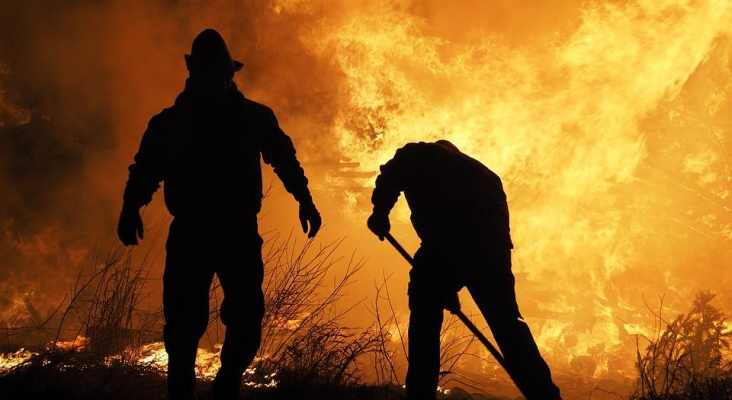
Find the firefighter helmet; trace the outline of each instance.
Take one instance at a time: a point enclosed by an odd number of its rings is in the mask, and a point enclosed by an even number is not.
[[[205,29],[193,40],[191,53],[185,55],[185,59],[187,67],[190,72],[202,72],[206,73],[217,72],[236,72],[242,68],[243,63],[232,59],[226,44],[221,35],[215,29]]]

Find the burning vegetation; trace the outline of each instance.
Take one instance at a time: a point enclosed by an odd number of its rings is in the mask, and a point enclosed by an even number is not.
[[[148,312],[142,300],[147,296],[145,284],[148,268],[146,256],[139,264],[132,264],[132,252],[115,244],[96,270],[81,273],[69,301],[34,330],[55,335],[43,348],[17,350],[0,356],[2,393],[20,398],[44,396],[59,390],[69,390],[68,398],[129,398],[129,389],[116,394],[123,386],[145,384],[141,380],[151,380],[160,392],[133,396],[139,398],[157,398],[165,393],[164,384],[167,356],[161,341],[161,312]],[[344,276],[331,283],[333,265],[341,261],[334,254],[341,244],[337,241],[312,250],[312,240],[300,246],[289,239],[273,235],[266,244],[266,312],[260,354],[245,375],[244,386],[261,389],[283,386],[287,390],[294,388],[339,388],[362,382],[359,373],[364,356],[377,350],[376,341],[383,342],[388,333],[372,325],[359,334],[338,323],[344,312],[335,307],[342,290],[363,265],[361,261],[349,260]],[[211,349],[200,348],[197,357],[197,374],[200,381],[211,382],[220,365],[218,357],[223,337],[218,315],[220,287],[214,284],[212,291],[211,317],[208,337]],[[15,335],[27,336],[27,332],[5,329],[6,345],[17,342]],[[77,374],[85,375],[83,386],[74,378]],[[62,338],[68,334],[77,335],[68,341]],[[44,379],[43,386],[37,386],[35,379]],[[46,380],[49,375],[59,380]],[[64,385],[70,378],[74,384]]]
[[[300,384],[403,383],[407,268],[395,253],[367,232],[368,196],[378,167],[406,142],[448,139],[502,176],[510,206],[519,305],[566,398],[614,398],[635,391],[638,398],[682,398],[692,392],[714,398],[727,390],[729,359],[724,311],[732,309],[729,243],[732,239],[731,188],[732,2],[724,0],[519,1],[357,0],[345,2],[288,0],[199,2],[188,0],[139,3],[29,0],[0,7],[0,227],[0,311],[3,384],[44,371],[73,372],[68,366],[87,365],[124,374],[139,368],[140,386],[163,388],[142,382],[158,379],[165,362],[160,351],[160,241],[149,241],[133,255],[117,248],[102,252],[89,243],[107,243],[113,234],[127,167],[150,115],[171,103],[185,77],[184,55],[197,31],[214,26],[227,38],[232,54],[246,63],[236,82],[247,96],[272,106],[306,166],[325,225],[316,242],[303,247],[290,240],[269,243],[266,339],[250,382],[281,387],[302,377]],[[444,386],[516,396],[496,364],[454,320],[444,333]],[[293,217],[282,212],[286,198],[275,187],[264,206],[261,232],[288,232]],[[214,365],[220,336],[215,295],[206,348],[200,350],[201,380]],[[409,249],[417,248],[405,208],[395,209],[393,229]],[[146,226],[164,230],[167,224],[158,200],[145,211]],[[313,284],[299,293],[309,300],[290,301],[296,285]],[[356,252],[367,255],[368,262],[343,262]],[[304,263],[299,250],[320,261]],[[87,383],[80,374],[60,379]],[[110,379],[109,393],[124,389]]]

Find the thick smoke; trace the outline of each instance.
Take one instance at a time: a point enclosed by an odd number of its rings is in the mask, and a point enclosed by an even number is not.
[[[90,257],[95,250],[104,253],[112,241],[127,169],[149,118],[172,103],[187,75],[183,58],[197,32],[213,26],[227,39],[232,54],[247,66],[236,78],[242,92],[274,107],[283,123],[297,140],[303,162],[312,161],[322,133],[335,108],[313,106],[327,103],[334,85],[317,85],[333,79],[314,75],[329,74],[327,64],[306,53],[299,44],[297,26],[307,24],[311,17],[285,18],[274,11],[272,2],[260,2],[201,5],[197,2],[158,2],[154,4],[108,1],[91,4],[87,2],[26,1],[4,5],[0,11],[0,137],[1,183],[0,216],[3,232],[0,253],[2,296],[0,300],[0,319],[11,324],[27,323],[31,313],[17,299],[24,298],[42,309],[52,309],[70,287],[70,280],[81,267],[92,267]],[[167,222],[159,200],[146,214],[149,236]],[[325,160],[332,147],[320,153]]]
[[[0,286],[3,290],[0,299],[0,319],[9,323],[26,322],[30,307],[12,308],[21,299],[44,309],[59,301],[53,296],[66,289],[66,275],[83,262],[83,254],[94,246],[94,239],[108,223],[107,204],[100,204],[100,197],[90,189],[86,173],[98,156],[114,151],[116,144],[110,99],[112,95],[109,79],[112,75],[103,58],[110,32],[100,15],[100,8],[81,6],[82,2],[63,4],[31,1],[6,3],[0,11],[0,61],[2,65],[0,106],[0,157],[2,164],[0,189],[4,194],[0,199],[0,223],[3,227],[3,239],[0,243]],[[57,276],[59,280],[45,280],[50,276]]]

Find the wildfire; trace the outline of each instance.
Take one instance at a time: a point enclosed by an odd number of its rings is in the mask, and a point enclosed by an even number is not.
[[[140,355],[135,359],[127,362],[154,367],[162,373],[167,372],[168,357],[163,342],[147,343],[134,351]],[[196,358],[196,371],[198,379],[207,380],[213,380],[220,366],[219,354],[222,346],[217,344],[214,352],[199,347]],[[35,356],[39,355],[39,352],[21,349],[7,354],[0,354],[0,375],[28,361]],[[245,369],[243,384],[256,388],[277,387],[276,373],[265,374],[261,377],[257,377],[257,368],[252,367]],[[55,346],[56,349],[82,351],[84,348],[86,339],[80,336],[74,341],[60,341],[50,346]],[[113,355],[106,358],[108,362],[125,359],[124,355]],[[253,365],[257,364],[263,359],[255,358]]]
[[[6,371],[15,367],[30,359],[32,357],[38,354],[37,352],[33,352],[22,348],[14,352],[0,355],[0,373]]]
[[[721,79],[699,70],[704,63],[719,62],[720,73],[729,75],[730,2],[714,0],[690,2],[640,0],[618,3],[586,3],[574,28],[548,38],[509,48],[498,35],[468,35],[452,42],[426,33],[441,16],[416,17],[407,4],[382,1],[345,10],[324,20],[317,31],[300,39],[306,47],[322,57],[331,56],[344,77],[345,94],[333,127],[343,157],[360,162],[360,171],[374,171],[406,142],[447,138],[463,150],[481,160],[502,176],[509,198],[516,247],[514,269],[519,278],[519,300],[541,347],[555,365],[570,369],[574,358],[590,355],[598,362],[592,376],[634,375],[632,356],[623,364],[609,364],[610,354],[633,351],[632,336],[648,330],[652,323],[641,295],[659,296],[676,289],[683,300],[693,293],[682,254],[703,252],[708,243],[688,242],[684,225],[705,229],[704,239],[726,247],[732,220],[727,203],[730,178],[726,144],[731,135],[727,127],[689,126],[671,128],[679,117],[663,110],[682,106],[679,99],[703,89],[695,81]],[[723,79],[700,111],[730,115],[718,107],[729,84]],[[705,143],[678,162],[669,150],[693,135]],[[688,201],[671,204],[675,216],[660,216],[659,210],[668,209],[666,186],[688,193]],[[698,266],[712,277],[722,259],[710,259]],[[700,206],[694,198],[720,205],[699,215],[692,210]],[[348,192],[349,203],[368,204],[368,194]],[[668,175],[648,174],[654,167],[679,172]],[[664,141],[654,140],[660,125],[667,127]],[[362,187],[371,187],[374,175],[359,179]],[[361,221],[369,207],[351,216]],[[704,285],[724,290],[724,286],[705,281]],[[667,227],[679,223],[678,235]],[[657,240],[681,244],[675,248]],[[408,213],[398,212],[394,218],[404,218]]]
[[[589,377],[621,380],[635,376],[636,336],[649,337],[655,332],[655,309],[671,315],[684,309],[697,290],[715,291],[721,310],[732,310],[731,284],[732,194],[732,107],[732,0],[645,0],[552,2],[551,7],[527,0],[508,2],[413,0],[357,0],[339,3],[328,0],[272,0],[240,6],[187,4],[212,24],[220,24],[235,57],[249,56],[236,80],[246,95],[270,105],[298,147],[328,228],[320,234],[365,238],[370,190],[379,167],[407,142],[448,139],[502,176],[510,208],[519,305],[553,371]],[[115,16],[123,8],[115,3],[107,17],[110,41],[93,53],[105,61],[102,74],[77,74],[81,57],[57,57],[59,76],[66,69],[75,77],[57,88],[61,94],[76,86],[95,87],[94,75],[104,76],[111,100],[84,92],[70,103],[108,103],[101,113],[112,115],[95,132],[115,130],[116,138],[105,138],[105,145],[120,142],[119,157],[99,156],[82,175],[93,181],[102,193],[90,201],[106,205],[119,200],[119,180],[141,133],[151,113],[170,104],[186,73],[182,63],[174,68],[169,61],[187,50],[179,31],[192,38],[194,28],[158,17],[146,27],[144,16],[178,15],[183,12],[149,12],[146,5],[125,6],[125,17]],[[65,228],[72,211],[63,210],[64,224],[23,236],[3,215],[3,249],[12,248],[0,288],[0,322],[9,329],[43,322],[58,304],[38,283],[64,265],[73,276],[89,254],[72,249],[74,230]],[[40,117],[47,124],[68,115],[86,122],[67,103],[59,110],[34,109],[42,96],[33,93],[25,104],[23,96],[6,89],[16,70],[0,59],[0,129],[24,127]],[[370,236],[357,244],[361,252],[382,263],[372,268],[408,269],[393,251]],[[394,285],[393,312],[406,321],[406,271]],[[395,236],[410,236],[409,211],[402,200],[392,215]],[[165,368],[165,354],[160,343],[146,345],[139,361]],[[201,379],[209,379],[216,367],[218,353],[200,349],[198,363]],[[263,217],[262,230],[292,224],[291,216],[276,212]],[[2,368],[15,365],[33,354],[23,351],[2,356]],[[495,371],[494,364],[478,362],[464,365],[480,373]],[[25,182],[27,175],[1,171],[11,184]],[[395,342],[406,329],[402,324],[387,332]],[[363,298],[373,294],[359,284],[349,288]],[[112,163],[119,167],[113,177],[102,176]],[[32,48],[75,50],[45,43]],[[478,315],[465,295],[465,313]],[[51,55],[33,53],[32,64]],[[101,220],[118,212],[104,209]],[[374,276],[360,276],[358,282],[371,282]],[[26,204],[20,196],[6,204]],[[275,195],[264,203],[281,205]],[[34,304],[50,311],[34,312]],[[143,54],[147,62],[132,62]],[[80,86],[79,75],[90,81]],[[152,205],[162,207],[161,196]]]

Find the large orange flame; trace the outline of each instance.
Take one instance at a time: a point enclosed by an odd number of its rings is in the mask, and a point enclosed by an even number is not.
[[[650,320],[641,323],[645,296],[657,303],[658,296],[675,289],[688,294],[696,289],[682,283],[689,276],[682,263],[704,247],[676,248],[659,240],[685,243],[686,232],[666,230],[678,220],[694,225],[698,216],[672,209],[666,218],[658,219],[658,208],[664,206],[666,192],[653,190],[654,186],[680,185],[683,191],[697,191],[696,197],[713,196],[716,204],[725,204],[730,176],[715,170],[726,150],[723,141],[703,144],[680,161],[663,153],[685,136],[697,135],[699,142],[714,134],[702,125],[665,133],[665,142],[656,142],[651,126],[672,125],[675,115],[665,112],[683,93],[698,90],[690,80],[711,57],[729,74],[728,53],[731,7],[729,1],[639,1],[616,3],[589,3],[583,7],[576,28],[523,46],[508,47],[499,36],[488,33],[453,42],[425,34],[432,20],[414,17],[409,2],[360,2],[323,20],[316,31],[301,38],[304,45],[321,57],[332,57],[344,77],[346,89],[333,127],[341,153],[348,159],[360,162],[363,171],[374,171],[406,142],[447,138],[486,163],[503,177],[511,209],[515,243],[515,272],[520,276],[519,299],[542,347],[558,368],[570,367],[574,357],[591,355],[597,363],[593,376],[632,373],[632,358],[613,366],[610,355],[634,345],[632,334],[650,334]],[[729,207],[713,208],[706,217],[721,244],[729,241]],[[727,113],[718,109],[725,87],[715,87],[709,97],[714,111],[702,106],[699,111]],[[281,9],[302,12],[300,2],[279,1]],[[665,168],[678,161],[666,175],[648,177],[648,169]],[[720,258],[700,267],[712,278]],[[724,191],[706,193],[711,183],[723,185]],[[369,209],[352,210],[360,221]],[[716,278],[706,285],[723,291]],[[373,185],[372,177],[361,181],[364,188]]]
[[[97,12],[109,27],[95,26],[107,40],[104,71],[111,71],[109,110],[120,146],[117,156],[101,155],[85,177],[104,205],[118,201],[125,171],[149,116],[170,104],[186,75],[181,59],[195,34],[205,27],[219,26],[236,58],[243,54],[246,66],[236,81],[246,94],[273,107],[284,129],[293,136],[326,222],[321,238],[351,236],[372,261],[351,289],[355,299],[373,295],[373,281],[393,272],[394,309],[402,324],[406,317],[406,265],[392,249],[377,240],[365,229],[369,193],[379,166],[406,142],[446,138],[496,171],[503,179],[511,210],[519,304],[553,370],[598,378],[622,379],[634,375],[635,335],[653,336],[655,320],[648,308],[668,314],[684,310],[696,291],[713,290],[722,310],[732,310],[729,244],[732,239],[730,193],[732,177],[730,116],[732,3],[728,0],[684,0],[564,1],[542,6],[532,0],[446,3],[436,0],[357,0],[339,3],[327,0],[273,0],[253,5],[183,2],[186,6],[160,12],[165,6],[131,6],[122,2],[69,15],[70,22]],[[277,186],[265,203],[262,231],[296,224],[296,208]],[[14,277],[0,282],[3,292],[16,294],[0,315],[7,324],[28,317],[22,297],[31,296],[35,284],[19,285]],[[0,90],[0,128],[25,124],[35,114]],[[410,249],[418,245],[408,224],[408,211],[402,201],[393,216],[395,233]],[[39,257],[55,241],[9,239],[4,242],[25,257]],[[63,89],[80,84],[76,71],[80,58],[58,53],[59,68],[75,72]],[[492,373],[494,364],[465,362],[465,368]],[[84,251],[62,258],[78,267]],[[356,319],[367,327],[372,316],[363,311]],[[45,51],[62,53],[73,48],[48,45]],[[1,67],[0,84],[12,78]],[[47,114],[74,114],[65,108]],[[41,230],[40,238],[60,235]],[[162,207],[159,195],[151,208]],[[42,272],[50,270],[44,257]]]

